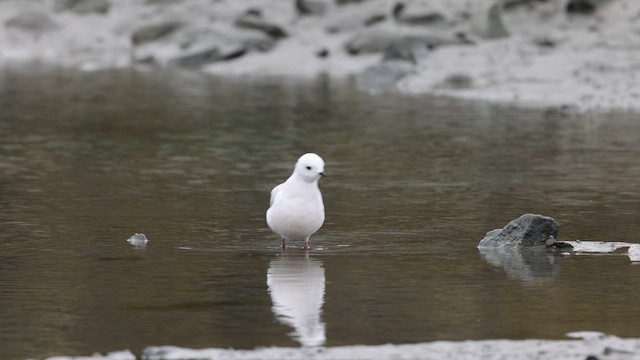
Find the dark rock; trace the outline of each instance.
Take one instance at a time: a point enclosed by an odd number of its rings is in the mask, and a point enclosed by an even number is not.
[[[328,49],[324,48],[322,48],[316,52],[316,56],[320,58],[325,58],[329,56],[330,52]]]
[[[436,85],[435,88],[438,89],[457,90],[468,89],[473,86],[473,78],[466,74],[461,74],[452,74],[446,77],[441,83]]]
[[[445,22],[446,18],[442,14],[433,11],[424,13],[406,14],[406,6],[403,2],[398,2],[393,9],[393,15],[397,22],[409,25],[432,25],[441,23]]]
[[[509,34],[502,20],[502,11],[499,3],[495,2],[487,7],[483,7],[478,11],[472,14],[475,32],[480,36],[487,39],[495,39],[507,37]]]
[[[546,246],[554,243],[559,231],[560,226],[553,218],[539,215],[529,214],[525,214],[520,217],[510,222],[503,228],[490,231],[485,236],[479,243],[478,247],[491,247],[514,246],[532,247],[539,246]]]
[[[364,70],[357,78],[358,85],[365,90],[372,93],[383,93],[395,89],[396,83],[412,71],[412,65],[398,61],[391,61],[371,66]]]
[[[171,63],[180,66],[190,68],[197,68],[215,62],[232,60],[242,56],[247,53],[247,48],[240,44],[224,48],[220,46],[214,46],[201,49],[176,58],[171,61]]]
[[[156,58],[152,55],[146,55],[146,56],[135,58],[135,62],[138,64],[147,65],[155,65],[158,63],[157,62]]]
[[[566,6],[566,12],[570,14],[579,14],[586,15],[593,14],[596,10],[597,7],[596,4],[593,0],[569,0]]]
[[[360,3],[368,0],[335,0],[336,4],[340,5],[351,4]]]
[[[274,48],[276,44],[275,40],[271,38],[250,38],[242,42],[247,51],[267,52]]]
[[[580,112],[578,107],[576,105],[568,104],[562,104],[564,105],[551,106],[546,108],[544,112],[544,116],[568,116],[577,114]]]
[[[66,11],[66,10],[81,14],[97,13],[104,14],[108,12],[110,7],[110,3],[109,0],[57,0],[55,4],[55,9],[58,11]]]
[[[59,26],[46,14],[38,11],[24,11],[12,17],[5,22],[5,27],[36,33],[43,33],[54,30]]]
[[[392,44],[397,44],[389,51],[395,55],[390,55],[390,59],[397,54],[399,49],[413,48],[407,53],[415,52],[415,48],[424,48],[431,49],[445,45],[461,45],[471,43],[467,40],[457,36],[447,37],[423,35],[424,36],[399,36],[393,33],[371,31],[358,34],[348,40],[345,44],[345,49],[350,55],[384,52],[388,49],[392,48]],[[411,56],[403,56],[407,58],[411,58]],[[419,54],[424,54],[421,50]]]
[[[323,15],[326,11],[326,5],[322,2],[310,0],[295,0],[295,6],[297,10],[300,15],[305,15],[318,16]]]
[[[493,5],[495,6],[490,7],[487,16],[487,22],[488,26],[486,36],[487,38],[492,39],[507,37],[509,35],[503,22],[501,10],[498,4]]]
[[[377,9],[361,9],[363,10],[357,13],[352,13],[347,16],[338,16],[327,18],[327,22],[326,31],[331,34],[348,32],[352,34],[357,32],[364,27],[370,27],[385,20],[386,16]]]
[[[228,49],[225,51],[221,51],[221,60],[223,61],[227,61],[239,58],[246,54],[248,50],[244,47],[243,46],[239,46],[237,47]]]
[[[388,19],[388,15],[377,7],[365,6],[360,6],[352,11],[335,11],[331,17],[326,17],[327,22],[325,28],[328,33],[344,33],[346,32],[352,35],[361,32],[371,32],[362,28],[373,26]],[[375,32],[381,32],[380,28],[375,30]],[[386,32],[391,32],[391,30],[387,28]]]
[[[557,241],[549,245],[547,245],[547,248],[550,248],[562,251],[569,251],[575,248],[574,247],[574,246],[568,243],[559,241]]]
[[[178,57],[171,61],[171,63],[184,67],[193,68],[199,67],[209,63],[215,62],[221,60],[221,56],[220,52],[217,47],[213,47],[189,53],[185,55]]]
[[[608,356],[613,355],[623,355],[621,356],[637,355],[637,353],[636,352],[620,349],[618,349],[607,346],[603,351],[603,354]]]
[[[525,7],[530,10],[534,8],[537,2],[538,3],[546,3],[549,1],[547,0],[505,0],[502,5],[505,10],[513,10],[518,8]]]
[[[345,43],[345,49],[349,54],[354,55],[383,52],[394,40],[394,38],[391,34],[371,32],[367,32],[365,33],[357,34]]]
[[[467,33],[462,31],[459,31],[454,34],[455,37],[459,42],[461,44],[471,45],[475,44],[475,41],[469,38],[469,34],[468,36]]]
[[[383,58],[385,60],[398,60],[407,61],[415,64],[420,60],[424,58],[428,55],[430,47],[429,43],[422,38],[416,37],[405,37],[392,41],[385,50]]]
[[[382,14],[374,14],[365,20],[364,23],[365,26],[371,26],[378,23],[383,22],[385,19],[386,21],[386,15]]]
[[[183,1],[181,0],[146,0],[145,3],[145,4],[152,5],[166,5],[177,4]]]
[[[163,23],[148,25],[140,28],[132,33],[131,40],[134,45],[137,45],[157,40],[170,34],[182,26],[181,22],[171,21]]]
[[[556,41],[553,40],[549,38],[544,37],[533,39],[533,43],[538,46],[544,48],[555,48],[556,46]]]
[[[268,35],[274,38],[282,38],[287,36],[287,33],[279,26],[269,22],[263,19],[262,12],[259,10],[254,9],[250,9],[242,16],[235,21],[235,26],[242,28],[256,30],[263,32]]]

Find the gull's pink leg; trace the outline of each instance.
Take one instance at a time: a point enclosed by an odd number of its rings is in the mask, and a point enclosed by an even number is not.
[[[309,250],[310,248],[308,240],[305,240],[304,242],[303,249],[305,250]]]
[[[282,238],[282,243],[281,247],[284,249],[286,247],[285,240],[286,239]]]

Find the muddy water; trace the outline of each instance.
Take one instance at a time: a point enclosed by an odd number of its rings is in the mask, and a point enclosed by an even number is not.
[[[625,255],[481,254],[475,246],[485,233],[528,211],[553,216],[561,223],[560,239],[640,242],[640,121],[637,115],[558,116],[552,113],[421,97],[371,96],[359,92],[348,82],[208,78],[191,74],[125,71],[88,73],[35,68],[6,68],[0,74],[0,351],[3,360],[128,349],[138,353],[147,345],[175,345],[189,347],[236,347],[410,343],[444,339],[561,338],[567,331],[598,330],[626,337],[640,337],[640,266],[633,266]],[[313,249],[307,253],[295,246],[281,253],[278,239],[263,222],[271,188],[288,176],[297,157],[308,150],[323,155],[328,176],[321,181],[327,212],[326,224],[312,239]],[[147,248],[135,248],[124,241],[138,231],[150,238]]]

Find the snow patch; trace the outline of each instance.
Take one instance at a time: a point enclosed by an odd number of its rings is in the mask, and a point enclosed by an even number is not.
[[[427,343],[395,345],[391,344],[372,346],[363,345],[320,348],[282,348],[274,347],[251,350],[240,350],[212,348],[196,350],[171,346],[149,347],[144,350],[143,358],[147,360],[184,360],[188,359],[217,360],[250,360],[259,359],[268,360],[273,359],[286,360],[303,359],[324,360],[343,359],[362,360],[366,359],[395,360],[407,359],[418,360],[473,360],[477,359],[490,360],[507,359],[532,360],[585,359],[591,356],[615,352],[632,358],[640,356],[640,339],[622,339],[617,337],[594,332],[577,332],[568,334],[579,339],[569,340],[493,340],[471,341],[439,341]]]

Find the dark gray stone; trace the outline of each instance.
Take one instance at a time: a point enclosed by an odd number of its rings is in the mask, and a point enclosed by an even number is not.
[[[420,60],[426,58],[429,52],[430,46],[429,42],[423,38],[417,37],[405,37],[392,41],[385,50],[383,58],[385,60],[400,60],[410,62],[415,64]]]
[[[450,45],[466,45],[471,44],[466,38],[458,36],[445,37],[443,36],[431,36],[427,35],[419,36],[399,36],[392,33],[371,31],[357,34],[347,41],[344,46],[346,51],[352,55],[387,52],[387,59],[401,59],[407,61],[416,61],[416,55],[419,57],[425,55],[423,50],[435,48],[439,46]]]
[[[369,0],[337,0],[334,2],[339,5],[354,4],[364,2]]]
[[[242,44],[236,44],[238,45],[224,47],[218,46],[213,46],[205,48],[183,55],[172,60],[171,63],[180,66],[190,68],[197,68],[214,62],[227,61],[240,57],[247,53],[247,48]]]
[[[502,19],[502,15],[500,7],[497,3],[495,5],[489,8],[487,15],[488,25],[486,37],[490,39],[495,39],[500,38],[507,37],[509,34],[506,28]]]
[[[405,3],[399,2],[393,7],[393,15],[397,22],[409,25],[433,25],[442,23],[446,21],[446,18],[441,14],[437,12],[433,11],[421,13],[407,13]]]
[[[300,15],[318,16],[323,15],[326,11],[326,5],[322,2],[311,0],[295,0],[295,5],[296,9]]]
[[[350,39],[345,44],[345,49],[349,54],[354,55],[383,52],[396,38],[392,35],[387,33],[365,32],[366,33],[357,34]]]
[[[39,33],[43,33],[55,30],[58,26],[49,16],[44,13],[37,11],[24,11],[12,17],[5,22],[5,26],[8,28],[18,29],[26,32]]]
[[[587,14],[591,14],[595,12],[596,8],[594,4],[590,1],[586,0],[571,0],[567,2],[566,8],[566,12],[568,13]]]
[[[391,91],[395,89],[397,82],[412,72],[412,65],[399,61],[388,61],[375,65],[371,66],[364,70],[357,78],[358,86],[368,92],[377,94]]]
[[[271,50],[276,46],[276,42],[273,38],[250,38],[242,42],[247,51],[251,51],[266,52]]]
[[[533,43],[538,46],[542,48],[546,48],[551,49],[555,48],[558,42],[558,41],[548,37],[539,37],[533,39]]]
[[[536,4],[539,3],[545,3],[549,1],[547,0],[504,0],[502,4],[503,8],[506,10],[513,10],[519,8],[525,8],[528,10],[533,10]]]
[[[145,3],[145,4],[154,5],[169,5],[178,4],[182,2],[182,0],[146,0]]]
[[[80,14],[88,14],[93,13],[106,14],[110,8],[110,4],[109,0],[57,0],[55,4],[55,9],[59,11],[71,11]]]
[[[373,14],[364,21],[364,24],[366,27],[371,26],[384,21],[386,20],[386,15],[382,14]]]
[[[487,39],[494,39],[503,38],[509,36],[509,33],[506,28],[502,19],[502,9],[499,2],[496,1],[485,7],[480,7],[478,11],[475,11],[472,15],[475,31],[480,36]]]
[[[461,73],[456,73],[448,75],[441,83],[436,85],[436,89],[457,90],[468,89],[473,86],[473,78],[469,75]]]
[[[184,67],[193,68],[199,67],[212,62],[220,61],[222,57],[218,48],[219,47],[212,47],[196,51],[183,55],[172,60],[171,63]]]
[[[287,33],[279,26],[268,21],[264,19],[260,10],[254,9],[250,9],[242,16],[235,21],[235,26],[242,28],[256,30],[263,32],[268,35],[275,39],[287,37]]]
[[[566,5],[566,13],[572,14],[589,15],[595,13],[598,7],[599,3],[604,1],[590,0],[569,0]]]
[[[249,36],[246,34],[206,34],[199,39],[192,39],[181,46],[182,52],[169,60],[169,64],[190,68],[197,68],[212,63],[234,60],[251,52],[265,52],[269,51],[277,44],[276,40],[267,36],[252,34]]]
[[[519,246],[528,247],[545,246],[553,244],[558,235],[560,226],[553,218],[540,215],[530,214],[525,214],[520,217],[510,222],[503,228],[490,231],[485,236],[479,243],[478,247],[490,247]]]
[[[137,64],[146,65],[157,65],[157,61],[155,57],[152,55],[145,55],[147,56],[137,57],[136,56],[135,61]]]
[[[326,58],[330,55],[330,51],[328,49],[324,48],[321,49],[320,49],[316,52],[316,56],[320,58]]]
[[[131,36],[131,40],[134,45],[137,45],[157,40],[162,38],[172,33],[183,25],[179,22],[173,21],[163,23],[155,24],[144,26],[136,30]]]

